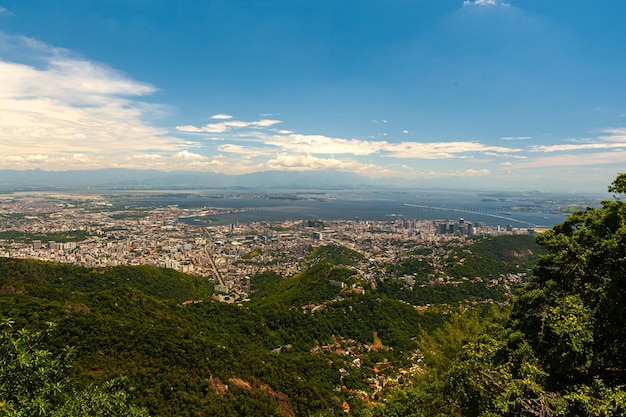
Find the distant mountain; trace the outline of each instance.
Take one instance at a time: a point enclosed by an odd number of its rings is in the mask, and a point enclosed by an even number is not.
[[[331,170],[295,172],[281,171],[269,171],[237,175],[230,175],[208,172],[179,171],[169,172],[154,170],[139,170],[113,168],[109,169],[63,171],[25,170],[0,170],[0,188],[5,190],[68,187],[138,188],[218,188],[241,187],[294,188],[316,188],[329,189],[365,187],[373,185],[380,185],[381,181],[374,181],[356,174]]]

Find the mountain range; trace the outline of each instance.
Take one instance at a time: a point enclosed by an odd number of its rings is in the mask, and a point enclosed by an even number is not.
[[[258,187],[338,189],[378,186],[390,186],[392,182],[397,184],[397,180],[366,178],[353,173],[332,170],[299,172],[273,171],[258,172],[249,174],[231,175],[209,172],[177,171],[169,172],[154,170],[138,170],[119,168],[109,168],[107,169],[59,171],[45,171],[40,169],[28,170],[0,170],[0,189],[9,190],[24,189],[80,187],[127,188],[204,188]]]

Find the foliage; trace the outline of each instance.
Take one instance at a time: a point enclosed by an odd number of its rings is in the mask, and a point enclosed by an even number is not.
[[[626,194],[626,173],[620,173],[608,188],[608,191],[615,194],[617,198],[618,197],[624,197]]]
[[[59,417],[83,415],[112,417],[119,416],[148,416],[146,411],[131,404],[125,390],[122,380],[107,382],[100,386],[91,386],[85,390],[79,391],[72,387],[69,374],[74,353],[73,349],[64,349],[56,354],[47,348],[46,341],[55,325],[49,322],[43,331],[17,330],[13,328],[14,322],[5,318],[0,325],[0,416],[49,416]]]
[[[434,284],[417,286],[411,290],[397,281],[389,280],[378,284],[378,291],[393,298],[405,301],[411,304],[419,306],[447,304],[453,305],[467,301],[477,301],[490,299],[497,301],[504,301],[506,298],[502,289],[497,286],[491,286],[487,283],[483,282],[463,282],[452,284]]]
[[[355,265],[357,262],[365,259],[364,255],[357,251],[348,248],[344,246],[334,245],[325,245],[313,248],[309,258],[310,263],[313,264],[317,263],[322,260],[333,265],[347,265],[345,266]]]
[[[422,257],[407,257],[398,262],[386,265],[389,273],[396,277],[401,277],[405,275],[417,275],[419,283],[426,281],[428,274],[433,274],[435,270],[434,266],[426,259]]]
[[[37,234],[29,233],[13,230],[6,230],[4,231],[0,231],[0,239],[5,239],[10,241],[29,242],[35,240],[39,240],[44,243],[51,242],[49,241],[61,242],[82,241],[87,238],[87,232],[79,230],[54,233],[43,233]]]
[[[373,415],[410,416],[435,415],[468,416],[609,416],[626,415],[626,331],[624,326],[626,253],[626,203],[618,200],[603,202],[600,208],[590,208],[573,214],[562,223],[538,237],[538,244],[548,252],[540,257],[528,284],[521,288],[513,304],[509,319],[495,321],[489,327],[482,322],[470,328],[479,330],[467,331],[466,318],[460,321],[449,321],[444,330],[448,338],[436,331],[421,344],[425,357],[425,372],[418,386],[396,393],[386,405],[375,408]],[[609,190],[623,196],[626,190],[626,174],[620,174]]]
[[[272,274],[264,274],[261,278],[251,277],[251,286],[256,292],[252,299],[255,303],[259,302],[265,305],[272,304],[299,306],[314,303],[321,303],[335,298],[341,291],[340,287],[331,285],[331,281],[339,281],[344,282],[353,275],[354,271],[344,267],[335,267],[328,263],[318,263],[291,277],[278,280],[271,280]],[[259,287],[257,285],[257,280],[262,280]]]
[[[451,257],[455,256],[464,262],[448,262],[449,267],[444,268],[447,274],[454,277],[468,277],[472,278],[477,276],[488,277],[498,277],[503,274],[526,272],[530,272],[536,261],[538,255],[547,252],[536,243],[535,237],[528,235],[506,235],[482,239],[472,245],[468,249],[456,250]],[[469,250],[469,254],[464,251]]]
[[[624,382],[626,365],[626,328],[623,324],[623,314],[626,303],[626,275],[626,203],[619,201],[604,201],[599,209],[590,208],[572,215],[551,230],[539,236],[537,241],[551,253],[540,258],[530,283],[519,296],[514,311],[515,325],[527,335],[529,341],[540,357],[551,376],[550,381],[556,387],[578,383],[589,383],[596,376],[605,381]]]
[[[202,298],[211,295],[214,287],[205,280],[177,272],[171,269],[160,268],[145,266],[121,266],[109,268],[84,268],[67,264],[60,264],[31,260],[4,258],[0,258],[0,284],[5,285],[11,284],[35,295],[43,291],[48,292],[46,296],[50,297],[52,293],[56,293],[58,298],[66,297],[67,292],[109,290],[120,288],[133,288],[151,296],[180,302],[187,299]]]

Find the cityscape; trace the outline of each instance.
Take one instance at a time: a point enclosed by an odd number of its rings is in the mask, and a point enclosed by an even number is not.
[[[215,283],[216,296],[225,301],[245,300],[250,290],[250,277],[270,270],[286,278],[302,271],[304,261],[313,246],[334,245],[344,246],[362,253],[366,261],[357,267],[361,278],[368,286],[385,277],[383,270],[374,266],[396,262],[413,249],[421,247],[442,248],[432,252],[427,261],[436,267],[452,248],[470,245],[474,240],[482,237],[521,234],[537,234],[542,229],[505,226],[491,226],[465,218],[425,220],[394,217],[384,221],[368,220],[294,220],[250,222],[210,225],[210,217],[233,212],[229,209],[211,207],[181,208],[176,205],[160,207],[134,207],[116,208],[102,195],[51,195],[47,197],[38,196],[0,199],[0,257],[27,258],[92,267],[106,267],[124,265],[144,265],[171,268],[180,272],[207,278]],[[456,283],[455,279],[442,273],[430,276],[430,283]],[[188,219],[205,219],[205,225],[180,221]],[[406,276],[407,284],[414,285],[414,277]]]

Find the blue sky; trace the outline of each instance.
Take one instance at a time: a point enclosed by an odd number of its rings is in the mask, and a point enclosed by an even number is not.
[[[367,177],[403,179],[398,184],[417,187],[442,186],[475,188],[602,191],[626,165],[626,3],[620,0],[592,1],[530,0],[221,0],[217,1],[111,0],[0,0],[0,169],[91,169],[107,167],[171,170],[205,170],[233,174],[272,170],[296,171],[330,169],[353,172]]]

